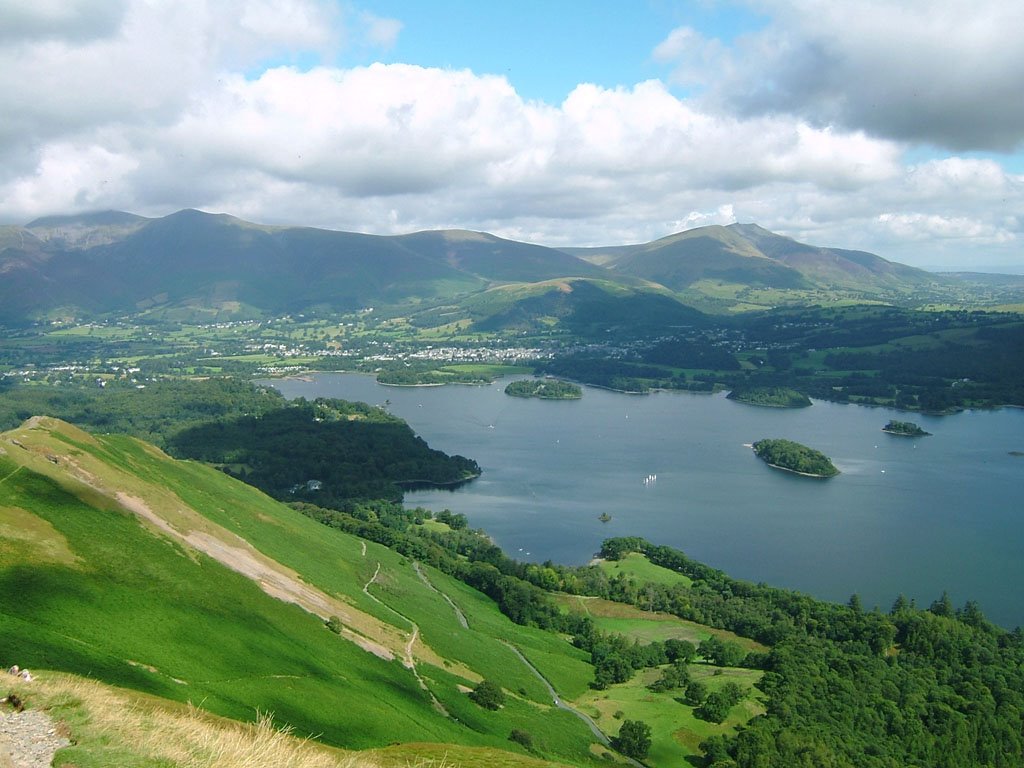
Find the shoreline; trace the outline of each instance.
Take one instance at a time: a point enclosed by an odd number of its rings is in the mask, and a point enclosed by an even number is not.
[[[820,474],[803,472],[765,461],[765,462],[769,467],[801,476],[819,479],[828,479],[841,473],[837,470],[835,474],[826,475]]]

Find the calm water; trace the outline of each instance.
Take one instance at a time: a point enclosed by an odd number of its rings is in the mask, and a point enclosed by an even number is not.
[[[310,381],[272,381],[287,397],[337,397],[387,405],[433,447],[477,459],[484,471],[482,477],[455,491],[420,491],[406,495],[407,504],[464,513],[472,526],[486,529],[506,552],[520,560],[586,563],[607,536],[636,535],[677,548],[736,577],[798,589],[823,598],[843,601],[856,591],[866,606],[879,605],[886,611],[900,591],[925,607],[947,589],[957,605],[976,599],[990,619],[1009,627],[1024,625],[1024,460],[1008,453],[1024,450],[1024,410],[968,412],[946,417],[910,416],[934,436],[918,439],[892,437],[879,431],[889,418],[909,418],[897,411],[817,402],[803,410],[764,409],[734,403],[722,397],[668,392],[635,397],[586,387],[583,400],[557,402],[511,398],[502,393],[508,379],[485,387],[394,388],[378,386],[371,377],[347,374],[319,374]],[[785,437],[815,447],[830,456],[843,474],[823,482],[767,468],[744,444],[766,437]],[[607,524],[597,519],[604,511],[613,517]]]

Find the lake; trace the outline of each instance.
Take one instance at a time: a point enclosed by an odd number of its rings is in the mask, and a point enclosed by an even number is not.
[[[408,492],[405,504],[466,514],[472,527],[484,528],[507,553],[520,560],[587,563],[607,536],[637,535],[678,549],[737,578],[800,590],[825,599],[843,601],[856,592],[867,608],[877,605],[886,611],[900,592],[925,607],[947,590],[957,606],[975,599],[990,619],[1010,628],[1024,623],[1024,457],[1009,453],[1024,450],[1024,410],[970,411],[948,416],[933,416],[816,401],[812,407],[798,410],[750,407],[719,396],[668,392],[632,396],[585,386],[581,401],[548,401],[513,398],[502,393],[509,378],[488,386],[384,387],[366,375],[321,373],[304,379],[267,381],[288,397],[334,397],[380,404],[407,421],[432,447],[477,459],[484,475],[459,489]],[[748,444],[776,436],[798,441],[828,454],[843,474],[828,480],[805,478],[771,468],[755,457]],[[911,438],[886,435],[880,429],[891,418],[914,421],[934,436]]]

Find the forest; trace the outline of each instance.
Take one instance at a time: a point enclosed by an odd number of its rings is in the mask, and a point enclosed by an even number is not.
[[[806,475],[817,477],[830,477],[840,473],[833,464],[829,458],[820,452],[796,442],[784,439],[763,439],[753,443],[753,449],[756,455],[771,466]]]
[[[555,379],[522,379],[509,383],[504,390],[505,394],[516,397],[562,400],[578,399],[582,398],[582,390],[578,385],[568,382]]]
[[[810,399],[804,394],[785,387],[756,387],[752,388],[732,390],[727,397],[738,402],[765,407],[774,407],[797,408],[806,407],[812,404]]]
[[[375,407],[338,400],[320,399],[310,402],[300,399],[286,406],[260,415],[218,421],[178,431],[168,441],[173,454],[210,463],[281,500],[315,499],[328,508],[349,499],[377,499],[402,500],[402,486],[417,485],[453,486],[481,474],[476,462],[461,456],[451,456],[429,447],[405,422]]]
[[[129,434],[160,446],[176,457],[206,461],[284,501],[315,499],[328,506],[353,498],[401,500],[404,485],[454,485],[480,474],[475,461],[431,449],[404,421],[375,406],[328,399],[287,401],[277,391],[230,378],[199,380],[172,379],[149,383],[143,388],[116,384],[104,388],[73,386],[9,386],[0,398],[0,429],[14,428],[32,415],[52,415],[92,431]]]

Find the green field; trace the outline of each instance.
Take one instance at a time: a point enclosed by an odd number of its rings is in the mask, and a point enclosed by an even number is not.
[[[665,613],[642,610],[634,606],[593,597],[560,595],[558,601],[568,610],[585,614],[591,618],[597,628],[607,632],[622,634],[645,643],[671,639],[686,640],[696,644],[711,637],[739,644],[744,650],[762,652],[768,650],[765,646],[749,638],[745,638],[728,631],[709,627]]]
[[[671,586],[676,585],[691,586],[692,582],[687,576],[651,563],[643,554],[633,552],[628,554],[619,560],[602,560],[598,563],[602,569],[611,576],[623,575],[634,578],[642,583],[651,582]]]
[[[659,670],[643,670],[627,683],[612,686],[606,691],[591,691],[578,699],[577,703],[590,714],[604,732],[617,733],[621,721],[626,719],[641,720],[651,726],[652,745],[645,762],[655,768],[667,768],[680,765],[680,752],[691,756],[701,754],[698,745],[709,736],[733,732],[736,728],[764,710],[758,698],[759,692],[751,686],[762,676],[759,671],[728,668],[719,669],[700,665],[690,665],[691,677],[706,684],[710,692],[716,690],[729,681],[736,682],[746,691],[746,698],[731,710],[728,718],[721,724],[710,723],[695,716],[694,708],[680,702],[681,692],[653,693],[647,687],[659,677]]]

